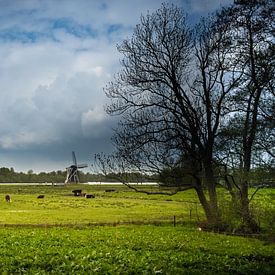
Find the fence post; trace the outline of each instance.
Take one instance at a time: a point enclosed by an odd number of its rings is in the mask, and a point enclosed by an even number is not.
[[[175,217],[174,215],[173,220],[174,228],[176,225],[176,215]]]
[[[199,221],[198,209],[197,208],[197,203],[195,204],[196,206],[196,212],[197,220]]]

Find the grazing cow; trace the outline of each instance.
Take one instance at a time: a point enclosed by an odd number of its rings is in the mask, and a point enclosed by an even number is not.
[[[86,196],[84,196],[88,199],[89,198],[95,198],[95,195],[91,194],[86,194]]]
[[[78,189],[80,190],[73,190],[72,193],[74,193],[74,196],[81,196],[82,190]]]
[[[11,202],[11,198],[10,195],[6,195],[5,198],[6,202]]]
[[[38,199],[42,199],[46,196],[42,195],[38,195],[37,197]]]

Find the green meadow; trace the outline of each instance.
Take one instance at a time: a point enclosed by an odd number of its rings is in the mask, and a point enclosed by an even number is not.
[[[123,186],[94,186],[84,185],[46,186],[0,185],[0,269],[1,274],[214,274],[274,274],[275,266],[275,244],[268,240],[261,240],[249,237],[231,236],[209,232],[200,231],[197,224],[204,219],[204,215],[193,191],[182,192],[173,196],[159,195],[148,195],[134,192]],[[271,231],[274,208],[275,189],[267,189],[259,191],[254,201],[255,205],[255,211],[260,211],[259,219],[267,233]],[[84,197],[74,197],[72,190],[81,188],[83,192],[96,195],[92,200]],[[5,194],[10,194],[11,202],[7,203],[5,199]],[[37,195],[45,195],[44,199],[38,199]],[[115,192],[105,192],[111,188]]]
[[[190,221],[195,221],[199,219],[203,219],[203,213],[192,192],[178,194],[174,196],[158,195],[149,195],[140,193],[136,193],[123,186],[110,187],[109,186],[70,185],[66,186],[0,186],[0,195],[4,199],[0,209],[0,224],[27,225],[78,225],[101,224],[136,223],[169,223],[174,222],[174,215],[176,218],[176,222]],[[75,197],[71,191],[75,189],[81,189],[83,193],[95,194],[95,199],[87,199],[84,197]],[[6,193],[11,195],[11,203],[5,203],[4,198]],[[37,195],[45,195],[44,199],[37,199]],[[104,192],[110,188],[116,190],[113,192]]]

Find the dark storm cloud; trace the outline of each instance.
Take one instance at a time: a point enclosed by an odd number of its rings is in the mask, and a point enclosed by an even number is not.
[[[46,1],[38,0],[1,0],[0,5],[0,160],[0,166],[13,167],[17,170],[62,170],[71,162],[71,150],[75,151],[80,161],[91,163],[94,153],[101,152],[109,152],[113,149],[110,140],[112,133],[111,128],[116,126],[116,119],[108,117],[105,113],[103,106],[108,102],[102,90],[120,68],[116,44],[131,35],[134,26],[139,22],[140,14],[155,10],[161,6],[162,0],[138,0],[134,1],[122,0],[105,1],[71,0],[50,0]],[[226,4],[231,1],[173,0],[172,2],[185,8],[188,13],[197,15],[212,11],[222,4]]]

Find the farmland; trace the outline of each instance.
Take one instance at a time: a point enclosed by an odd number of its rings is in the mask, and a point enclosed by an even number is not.
[[[189,192],[185,194],[179,194],[172,197],[163,195],[148,196],[148,195],[131,191],[123,186],[115,186],[115,192],[108,193],[104,191],[109,186],[99,186],[95,187],[86,185],[80,186],[67,186],[0,186],[3,200],[6,193],[11,194],[12,202],[11,204],[4,203],[0,209],[0,224],[10,224],[35,225],[39,224],[52,225],[76,225],[99,224],[113,224],[131,222],[141,223],[164,222],[172,222],[174,215],[180,221],[186,220],[190,221],[190,209],[191,211],[191,220],[195,221],[199,218],[203,218],[202,210],[196,202],[193,192]],[[72,190],[82,188],[84,193],[95,193],[96,199],[86,199],[83,197],[73,197]],[[39,194],[45,195],[45,199],[36,199]]]
[[[2,198],[0,206],[0,271],[4,274],[24,273],[29,274],[122,274],[195,274],[199,273],[208,274],[216,273],[221,274],[231,273],[242,274],[272,274],[275,267],[275,245],[270,242],[236,236],[228,236],[198,230],[197,222],[205,219],[201,208],[197,203],[193,191],[188,191],[172,196],[157,195],[151,196],[131,191],[123,186],[114,186],[115,192],[105,192],[106,186],[71,185],[65,186],[20,186],[0,185],[0,194]],[[262,190],[256,200],[257,204],[261,203],[262,211],[266,208],[269,213],[274,213],[274,189]],[[72,190],[76,188],[95,195],[94,199],[72,196]],[[12,203],[5,203],[4,198],[5,194],[11,194]],[[39,194],[44,194],[45,199],[36,199]],[[262,224],[268,227],[269,223],[263,219]]]

